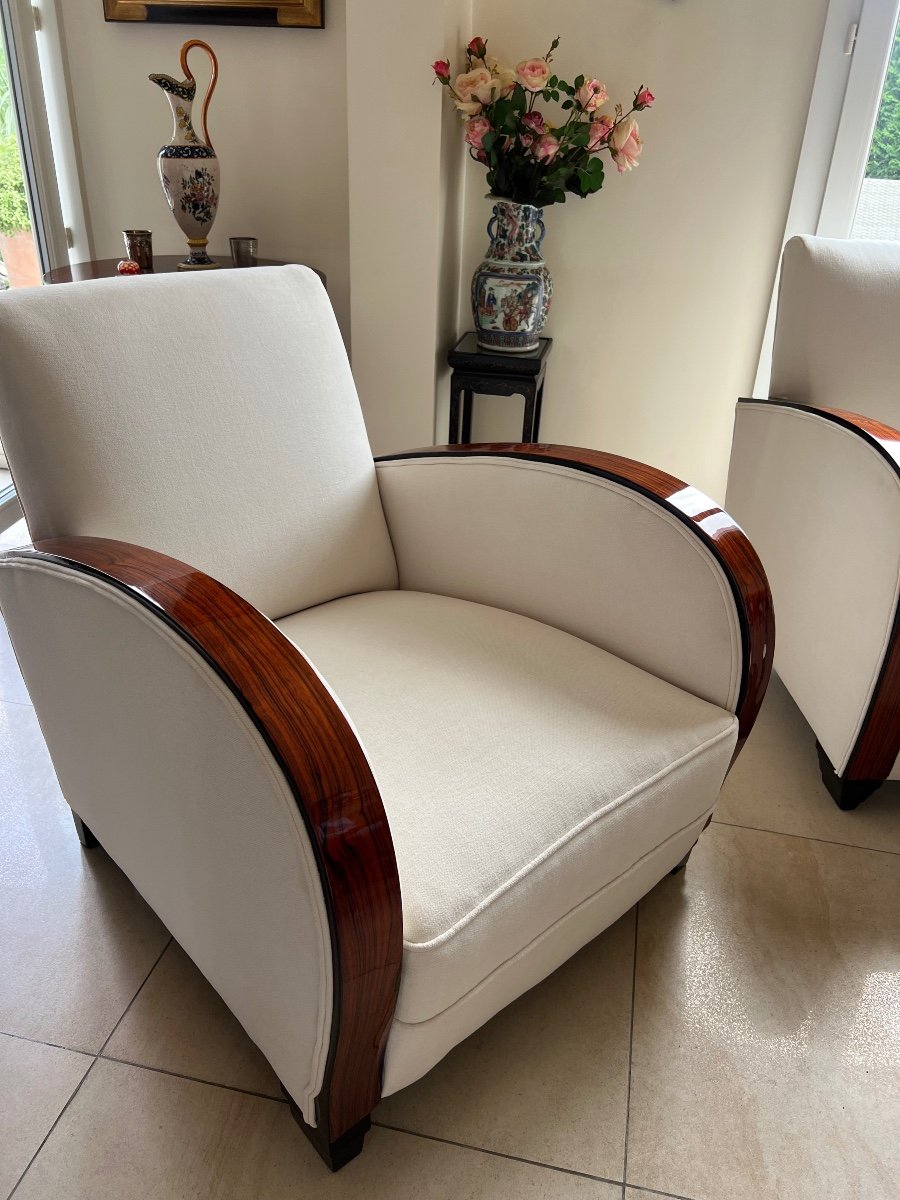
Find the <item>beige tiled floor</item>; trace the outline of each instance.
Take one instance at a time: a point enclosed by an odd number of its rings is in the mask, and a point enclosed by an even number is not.
[[[362,1157],[332,1178],[293,1125],[273,1073],[210,988],[103,852],[84,853],[78,844],[8,644],[0,638],[0,1152],[0,1196],[26,1200],[232,1200],[335,1197],[341,1200],[642,1200],[663,1194],[695,1200],[889,1200],[900,1195],[900,788],[891,784],[855,813],[839,813],[818,782],[811,735],[781,685],[774,681],[760,725],[727,785],[715,822],[704,835],[684,875],[666,879],[635,909],[558,972],[459,1047],[424,1080],[380,1105]]]

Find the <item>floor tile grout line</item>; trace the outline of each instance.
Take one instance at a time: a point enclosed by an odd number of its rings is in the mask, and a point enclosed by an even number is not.
[[[287,1099],[261,1092],[194,1076],[172,1070],[106,1054],[98,1054],[97,1059],[103,1061],[132,1066],[138,1069],[157,1073],[206,1086],[209,1086],[271,1101],[278,1104],[288,1104]]]
[[[614,1185],[621,1186],[621,1181],[615,1179],[520,1156],[435,1135],[409,1129],[372,1118],[372,1126],[402,1133],[407,1135],[448,1145],[556,1172]]]
[[[633,1051],[635,1016],[637,963],[638,951],[638,929],[640,906],[640,901],[635,906],[635,921],[633,951],[633,961],[630,1022],[625,1122],[623,1158],[622,1200],[626,1200],[627,1178],[628,1144],[632,1082]]]
[[[97,1057],[99,1053],[98,1051],[86,1050],[80,1049],[66,1045],[24,1035],[5,1030],[0,1030],[0,1037],[8,1037],[17,1040],[22,1040],[30,1043],[59,1049],[70,1053],[79,1054],[93,1059]]]
[[[97,1062],[96,1056],[91,1062],[52,1124],[22,1172],[6,1199],[11,1200],[26,1176],[31,1167],[39,1156],[51,1135],[78,1094]]]
[[[171,935],[135,993],[98,1051],[96,1057],[100,1058],[117,1030],[128,1014],[161,960],[175,939]]]
[[[93,1059],[76,1087],[71,1094],[22,1172],[6,1200],[11,1200],[48,1140],[98,1062],[106,1046],[132,1006],[172,942],[171,934],[162,949],[110,1033]]]
[[[719,818],[713,817],[712,823],[732,828],[743,829],[752,832],[762,832],[776,836],[782,836],[814,841],[820,843],[839,846],[851,849],[891,855],[900,857],[900,851],[857,845],[859,844],[841,842],[833,839],[829,839],[755,826],[750,826],[733,822],[725,821]]]
[[[693,1198],[680,1194],[666,1192],[656,1189],[634,1184],[630,1184],[626,1186],[635,1191],[643,1192],[662,1197],[666,1200],[693,1200]]]

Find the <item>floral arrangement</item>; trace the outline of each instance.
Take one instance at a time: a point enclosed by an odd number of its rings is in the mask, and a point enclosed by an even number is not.
[[[605,86],[596,79],[580,75],[570,84],[553,73],[550,64],[561,39],[555,37],[545,57],[524,60],[513,69],[487,53],[487,40],[475,36],[466,47],[466,69],[452,81],[449,60],[437,60],[432,68],[465,122],[465,136],[471,156],[487,167],[487,182],[492,195],[540,207],[565,202],[567,192],[583,198],[600,190],[605,179],[601,154],[607,151],[620,174],[637,166],[642,144],[634,114],[650,107],[656,98],[643,84],[635,93],[630,110],[617,103],[612,114],[600,110],[610,100]],[[567,118],[555,127],[537,106],[538,101],[559,103]]]

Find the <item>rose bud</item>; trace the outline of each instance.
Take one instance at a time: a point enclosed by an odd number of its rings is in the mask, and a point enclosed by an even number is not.
[[[646,88],[642,86],[635,95],[633,107],[638,111],[651,107],[655,100],[655,96]]]

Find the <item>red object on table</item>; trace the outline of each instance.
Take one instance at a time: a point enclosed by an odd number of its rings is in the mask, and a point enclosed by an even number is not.
[[[117,266],[117,273],[122,276],[137,275],[141,273],[141,269],[139,264],[132,260],[121,260]]]
[[[78,263],[53,269],[43,275],[43,283],[54,284],[101,278],[116,277],[119,259],[113,258]],[[184,261],[184,254],[177,255],[154,255],[154,273],[164,273],[178,271],[178,264]],[[280,260],[258,259],[257,266],[282,266],[288,264]],[[235,269],[229,254],[218,259],[221,263],[221,269]],[[327,286],[326,275],[312,267],[325,285]]]

